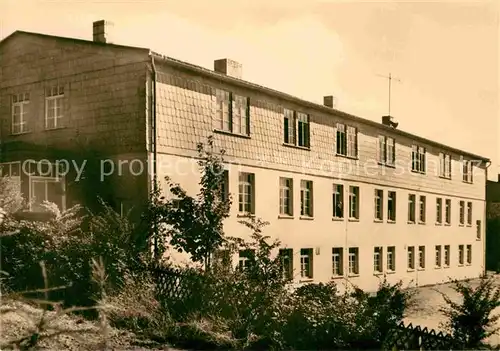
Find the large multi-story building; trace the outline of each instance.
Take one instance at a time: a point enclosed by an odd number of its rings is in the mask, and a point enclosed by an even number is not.
[[[0,111],[3,172],[19,179],[21,191],[33,200],[33,209],[42,200],[54,201],[64,208],[81,201],[86,194],[99,194],[119,209],[146,201],[154,177],[161,179],[168,175],[192,194],[198,191],[199,174],[195,165],[197,154],[196,145],[213,135],[216,146],[225,150],[226,190],[235,196],[230,218],[225,222],[225,233],[246,238],[249,232],[238,220],[250,213],[270,222],[265,233],[281,241],[287,269],[296,282],[347,280],[364,289],[373,290],[385,273],[390,281],[400,280],[421,285],[434,284],[453,278],[477,277],[484,269],[485,188],[488,159],[404,132],[388,116],[379,123],[333,109],[333,97],[326,97],[322,106],[243,80],[241,65],[228,59],[216,60],[213,71],[154,53],[149,50],[106,43],[106,21],[94,22],[93,41],[81,40],[17,31],[0,42]],[[238,260],[244,265],[243,252]]]

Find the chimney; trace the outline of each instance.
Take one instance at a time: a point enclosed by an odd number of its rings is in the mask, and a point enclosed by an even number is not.
[[[219,59],[214,61],[214,71],[220,73],[221,73],[234,78],[242,79],[242,65],[239,63],[230,59],[225,58],[223,59]]]
[[[333,96],[324,96],[323,101],[324,106],[332,108],[336,108],[337,104],[337,98]]]
[[[382,116],[382,124],[393,128],[397,128],[398,124],[394,118],[395,117],[389,116]]]
[[[108,21],[102,20],[97,21],[93,22],[93,40],[94,42],[105,43],[112,43],[111,39],[111,35],[113,24],[113,23]]]

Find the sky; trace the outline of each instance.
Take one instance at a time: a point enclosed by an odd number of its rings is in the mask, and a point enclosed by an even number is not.
[[[243,79],[291,94],[321,104],[324,95],[334,95],[337,99],[337,109],[371,120],[381,121],[381,116],[388,114],[388,80],[382,77],[390,73],[399,80],[393,80],[391,92],[391,114],[399,123],[399,129],[461,149],[490,158],[489,179],[496,179],[500,172],[499,113],[500,82],[499,77],[499,0],[458,1],[394,1],[286,0],[137,0],[133,1],[19,0],[0,0],[0,40],[16,30],[22,30],[92,40],[92,22],[103,18],[114,23],[112,37],[116,44],[146,47],[162,54],[212,69],[214,59],[230,58],[243,64]]]

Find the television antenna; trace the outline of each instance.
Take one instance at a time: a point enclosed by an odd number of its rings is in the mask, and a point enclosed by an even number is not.
[[[387,79],[388,79],[388,116],[390,116],[391,108],[391,86],[392,80],[394,80],[398,82],[401,82],[401,80],[397,78],[393,77],[391,73],[389,73],[388,76],[384,75],[377,74],[377,76]]]

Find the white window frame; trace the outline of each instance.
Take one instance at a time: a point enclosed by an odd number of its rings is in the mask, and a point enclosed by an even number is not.
[[[343,248],[339,247],[335,247],[333,248],[332,249],[332,276],[335,277],[339,277],[344,275],[343,268]]]
[[[64,118],[64,112],[65,107],[64,100],[65,94],[63,85],[56,85],[46,89],[45,104],[45,129],[50,130],[60,128],[62,127],[60,120]],[[49,110],[53,110],[54,114],[52,117],[49,117]],[[55,108],[50,108],[49,105],[53,103]],[[49,121],[53,121],[53,123],[49,125]],[[56,114],[59,110],[61,114]]]
[[[465,201],[461,200],[459,202],[459,225],[463,226],[464,224],[465,226]]]
[[[313,279],[313,259],[312,248],[309,248],[305,249],[301,249],[300,254],[300,275],[302,279]]]
[[[291,178],[280,177],[280,215],[289,216],[293,216],[293,179]]]
[[[465,261],[465,250],[464,245],[458,245],[458,264],[459,266],[463,266]]]
[[[415,143],[412,147],[412,172],[414,172],[424,174],[426,173],[426,148],[421,146],[415,145]]]
[[[255,214],[255,174],[246,172],[240,172],[239,177],[239,195],[238,202],[239,206],[238,209],[240,214],[245,214],[249,213],[251,214]]]
[[[374,272],[375,274],[382,273],[383,273],[383,247],[379,246],[380,247],[374,247],[374,257],[373,255],[374,262],[373,266]]]
[[[419,268],[420,270],[424,270],[426,265],[425,248],[425,246],[419,246]]]
[[[396,218],[397,210],[396,212],[397,206],[397,199],[396,192],[394,191],[388,191],[387,204],[387,221],[390,222],[396,222]]]
[[[440,165],[439,172],[439,176],[442,178],[447,179],[451,179],[451,156],[450,154],[442,153],[442,151],[439,155]]]
[[[375,189],[374,192],[374,217],[376,221],[383,221],[384,216],[383,213],[383,190],[379,189]]]
[[[414,224],[415,222],[416,224],[416,194],[409,194],[408,197],[408,223]]]
[[[349,189],[349,219],[354,220],[359,220],[360,215],[359,212],[359,200],[360,194],[359,196],[360,188],[357,186],[350,186]]]
[[[451,245],[444,245],[444,261],[443,266],[447,268],[448,267],[450,266],[451,257],[450,246]]]
[[[65,187],[65,178],[49,177],[33,176],[29,176],[29,195],[30,193],[29,200],[29,211],[34,211],[33,201],[35,200],[35,196],[34,191],[35,191],[35,187],[34,183],[44,183],[45,187],[45,195],[42,201],[36,200],[40,204],[45,201],[48,201],[48,183],[60,183],[63,188]],[[58,209],[62,212],[66,210],[66,199],[64,193],[60,195],[61,197],[61,204],[62,208]]]
[[[349,276],[354,276],[359,275],[359,248],[355,247],[350,247],[348,250],[348,270]]]
[[[216,89],[216,104],[217,108],[216,129],[221,131],[239,135],[249,136],[251,123],[250,120],[250,99],[246,97],[221,89]]]
[[[301,216],[304,217],[310,217],[312,218],[314,214],[313,211],[313,182],[310,180],[301,180],[301,188],[300,192],[301,200]]]
[[[28,126],[26,117],[28,108],[30,101],[30,93],[21,93],[12,96],[11,111],[11,132],[13,135],[22,134],[28,132]],[[19,110],[19,114],[16,114],[16,108],[20,109]],[[16,117],[20,120],[16,123]]]
[[[348,125],[341,123],[337,123],[336,128],[336,155],[351,158],[358,158],[358,130],[356,127]]]
[[[472,263],[472,245],[468,244],[466,247],[466,263],[467,265],[471,265]]]
[[[333,218],[339,219],[343,219],[344,217],[344,186],[341,184],[333,184],[332,198],[333,212]]]
[[[436,198],[436,224],[442,224],[443,220],[443,203],[442,198]]]
[[[425,224],[426,222],[426,196],[420,195],[419,198],[419,224]]]
[[[395,138],[389,137],[383,135],[379,135],[378,142],[378,162],[379,164],[393,167],[395,164]]]
[[[473,161],[469,160],[463,160],[462,163],[462,176],[463,174],[462,181],[465,183],[472,184],[473,182]]]
[[[451,225],[451,205],[452,207],[451,199],[445,199],[445,224],[447,225]]]
[[[441,268],[442,266],[442,249],[441,245],[436,245],[435,248],[435,267],[437,268]]]
[[[395,246],[391,246],[387,247],[387,271],[390,272],[395,272],[396,268],[396,253]]]
[[[415,257],[416,259],[415,252],[415,246],[408,246],[407,251],[407,269],[410,270],[414,270],[415,268]]]
[[[467,226],[472,226],[473,209],[473,203],[471,202],[467,202]]]

